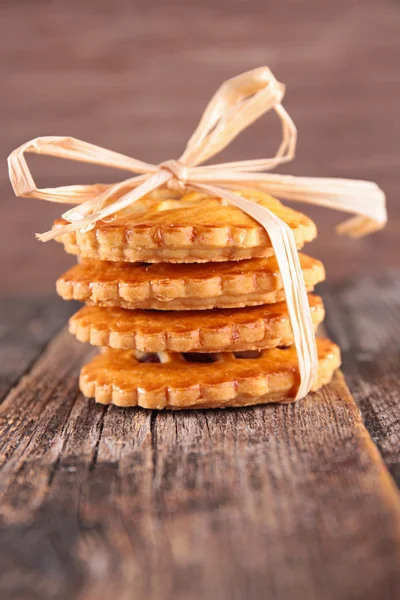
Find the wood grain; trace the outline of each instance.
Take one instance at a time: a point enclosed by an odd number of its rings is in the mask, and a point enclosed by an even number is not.
[[[30,600],[97,600],[134,598],[165,599],[220,599],[337,600],[396,598],[400,593],[400,504],[397,490],[340,374],[323,390],[294,405],[258,407],[240,410],[160,412],[97,406],[77,393],[77,377],[80,365],[94,352],[61,330],[46,347],[37,347],[37,358],[0,406],[0,598]],[[397,335],[393,337],[393,318],[381,318],[380,294],[362,294],[384,288],[383,305],[392,316],[396,314],[392,300],[397,294],[400,278],[387,274],[383,280],[362,282],[352,287],[326,288],[329,330],[344,346],[344,366],[376,442],[392,467],[395,447],[388,453],[386,444],[399,434],[393,399],[398,391]],[[383,367],[377,359],[383,345],[393,358],[384,368],[384,391],[380,401],[368,370],[377,375]],[[379,328],[379,342],[369,354],[368,369],[359,364],[367,350],[363,343],[374,343],[375,335],[357,336],[373,320]],[[60,301],[46,300],[38,319],[45,330],[46,317]],[[349,313],[354,324],[349,330]]]
[[[340,345],[343,358],[343,369],[351,391],[361,410],[366,426],[396,481],[400,486],[400,405],[399,401],[400,379],[400,271],[383,271],[378,278],[361,278],[355,282],[326,287],[323,294],[326,307],[326,317],[325,326],[332,337]]]
[[[56,278],[72,263],[57,244],[38,244],[33,233],[47,230],[52,219],[60,215],[60,206],[34,200],[15,199],[8,181],[5,159],[11,150],[39,135],[71,135],[155,163],[179,156],[210,96],[225,78],[266,63],[288,87],[285,105],[299,128],[299,144],[296,160],[282,171],[299,175],[347,177],[377,180],[388,194],[390,222],[385,232],[356,242],[334,236],[333,227],[340,217],[329,211],[301,207],[315,217],[320,231],[317,241],[306,250],[326,263],[329,280],[377,271],[383,266],[398,265],[397,243],[400,219],[398,104],[400,81],[398,59],[400,52],[400,2],[393,0],[338,0],[331,2],[316,0],[247,1],[207,0],[192,2],[155,0],[35,1],[16,0],[0,3],[1,82],[0,190],[2,201],[2,217],[0,221],[0,252],[8,258],[1,263],[0,284],[2,291],[52,290]],[[30,163],[41,187],[117,179],[121,173],[66,161],[34,157]],[[280,135],[273,117],[264,119],[239,138],[221,158],[226,160],[266,156],[275,150]]]
[[[5,299],[0,298],[0,313],[1,317],[0,330],[0,344],[2,348],[0,366],[0,402],[10,389],[23,375],[29,368],[55,333],[64,325],[66,320],[77,308],[78,304],[74,302],[70,303],[56,302],[49,297],[41,296],[31,296],[27,302],[26,297],[17,296]]]

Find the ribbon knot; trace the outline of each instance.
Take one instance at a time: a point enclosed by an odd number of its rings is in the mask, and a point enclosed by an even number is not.
[[[295,399],[304,397],[311,388],[318,366],[316,344],[306,291],[293,232],[282,220],[262,205],[240,195],[240,190],[259,190],[281,198],[324,206],[357,215],[339,226],[339,232],[358,237],[382,228],[387,220],[384,194],[374,182],[285,176],[265,172],[294,159],[297,136],[296,127],[281,103],[285,90],[267,67],[259,67],[224,82],[209,102],[181,157],[154,165],[69,137],[42,137],[29,141],[11,153],[8,160],[11,183],[17,196],[32,197],[78,205],[61,215],[69,224],[37,236],[43,242],[73,231],[85,231],[95,226],[97,222],[118,213],[158,188],[165,186],[181,192],[188,188],[219,198],[243,211],[260,223],[268,233],[280,271],[299,364],[300,383]],[[25,152],[39,153],[126,170],[137,174],[113,185],[79,185],[37,189],[24,157]],[[280,120],[282,129],[282,140],[274,157],[200,166],[205,162],[223,150],[246,128],[272,108]]]
[[[186,183],[188,179],[188,168],[181,160],[177,160],[171,159],[172,160],[165,161],[159,164],[158,166],[161,171],[163,169],[173,175],[173,178],[169,179],[167,183],[167,187],[172,191],[175,191],[183,194],[186,189]]]

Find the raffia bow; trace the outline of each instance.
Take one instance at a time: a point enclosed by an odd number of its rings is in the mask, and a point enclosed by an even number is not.
[[[42,137],[34,139],[12,152],[8,159],[10,180],[16,195],[79,205],[61,215],[70,224],[36,236],[44,242],[71,231],[92,229],[98,221],[114,215],[156,189],[165,186],[180,191],[190,188],[218,198],[241,209],[264,227],[270,237],[281,274],[298,357],[300,381],[295,399],[303,398],[311,388],[318,365],[317,351],[307,296],[293,233],[289,227],[273,213],[264,207],[239,195],[237,191],[248,189],[262,190],[280,198],[319,205],[351,213],[357,215],[338,226],[338,231],[354,237],[359,237],[384,227],[387,220],[384,194],[376,184],[371,182],[339,179],[309,178],[269,174],[265,172],[294,159],[297,133],[294,123],[281,104],[285,90],[266,66],[247,72],[224,82],[210,101],[182,156],[177,160],[169,160],[157,165],[146,163],[70,137]],[[37,189],[24,157],[25,151],[112,167],[133,172],[135,176],[111,185],[79,185]],[[198,166],[226,148],[238,134],[271,109],[278,115],[282,128],[282,141],[274,157],[202,166]]]

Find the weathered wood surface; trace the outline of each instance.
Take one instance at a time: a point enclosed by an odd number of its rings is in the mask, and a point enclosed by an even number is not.
[[[161,599],[203,599],[354,600],[392,599],[400,596],[400,504],[397,490],[339,373],[329,387],[297,404],[222,411],[151,412],[97,406],[77,393],[77,375],[81,364],[94,350],[75,341],[63,328],[46,346],[49,333],[46,316],[51,311],[53,332],[63,322],[62,302],[46,299],[39,314],[38,304],[28,304],[15,315],[22,323],[13,326],[9,301],[0,305],[6,328],[19,327],[20,344],[11,376],[3,386],[13,385],[18,371],[25,374],[0,405],[0,599],[46,600]],[[395,401],[398,396],[398,321],[392,319],[398,309],[399,280],[386,276],[382,280],[361,282],[353,287],[326,288],[329,331],[344,345],[344,368],[376,442],[394,473],[398,458],[399,421]],[[14,342],[11,335],[4,340],[1,356],[6,357]],[[371,333],[369,328],[374,321],[380,325]],[[32,318],[38,333],[32,337]]]
[[[224,79],[266,63],[287,86],[285,105],[300,131],[296,160],[281,171],[298,175],[373,179],[388,193],[390,221],[385,232],[356,242],[333,235],[333,226],[342,217],[332,211],[300,206],[316,218],[320,236],[308,251],[325,262],[331,280],[395,264],[400,222],[399,134],[400,56],[400,4],[399,0],[211,0],[98,0],[90,2],[79,0],[12,0],[0,2],[0,29],[1,79],[0,194],[2,206],[0,225],[0,253],[9,257],[0,264],[0,284],[11,290],[52,290],[56,278],[70,263],[60,244],[44,245],[34,240],[33,231],[45,231],[62,210],[58,204],[14,198],[8,177],[5,157],[23,142],[41,135],[70,135],[153,163],[179,157],[209,98]],[[123,172],[43,157],[28,157],[40,187],[118,180]],[[272,114],[241,135],[220,158],[225,161],[270,156],[278,147],[279,127]]]
[[[29,368],[38,357],[51,338],[64,324],[77,307],[77,303],[56,302],[53,296],[43,297],[43,295],[29,297],[29,302],[24,296],[9,297],[5,300],[0,300],[0,345],[2,349],[0,367],[0,402],[4,396]]]
[[[394,478],[400,486],[400,271],[384,271],[373,279],[366,277],[359,279],[355,282],[322,288],[326,311],[325,327],[341,348],[343,360],[343,370],[350,389],[361,410],[366,426],[379,449]]]

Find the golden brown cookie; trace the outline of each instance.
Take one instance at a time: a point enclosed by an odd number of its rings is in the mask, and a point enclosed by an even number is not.
[[[181,310],[242,307],[276,302],[284,300],[281,277],[275,257],[270,257],[234,262],[181,265],[176,265],[167,263],[150,265],[109,262],[87,259],[73,267],[57,280],[57,293],[66,300],[78,300],[103,306],[136,309]],[[300,253],[299,257],[307,290],[311,291],[325,276],[324,268],[321,262]]]
[[[293,401],[298,383],[297,356],[294,347],[284,349],[273,349],[255,352],[255,358],[240,358],[231,352],[213,355],[163,353],[152,355],[141,354],[135,351],[108,349],[82,368],[80,378],[80,388],[85,396],[94,397],[97,402],[122,406],[140,406],[151,409],[174,408],[210,408],[244,406],[264,403]],[[313,386],[313,392],[330,381],[333,373],[340,365],[340,350],[334,343],[326,339],[319,339],[317,343],[319,360],[318,374]],[[160,360],[158,363],[140,362],[145,360]],[[194,360],[206,360],[211,362],[192,362]]]
[[[179,312],[139,310],[129,310],[121,308],[107,308],[95,306],[86,306],[76,313],[69,321],[70,332],[74,334],[78,340],[100,346],[108,346],[118,349],[130,349],[145,352],[229,352],[289,346],[293,344],[293,337],[285,301],[273,304],[247,308],[231,309],[215,309],[208,311],[191,311]],[[324,309],[321,297],[310,294],[309,299],[312,317],[315,328],[321,323],[324,317]]]
[[[136,262],[200,262],[238,260],[254,257],[272,256],[273,252],[268,234],[261,225],[236,207],[223,205],[219,199],[206,196],[198,192],[188,192],[181,196],[166,190],[161,190],[138,201],[132,206],[122,211],[109,220],[98,222],[92,230],[84,232],[74,232],[61,235],[58,239],[64,246],[67,253],[104,260]],[[316,237],[316,227],[312,220],[304,215],[283,205],[277,200],[266,194],[254,191],[240,194],[268,208],[289,225],[294,234],[298,248]],[[53,230],[68,223],[61,219],[54,223]]]

